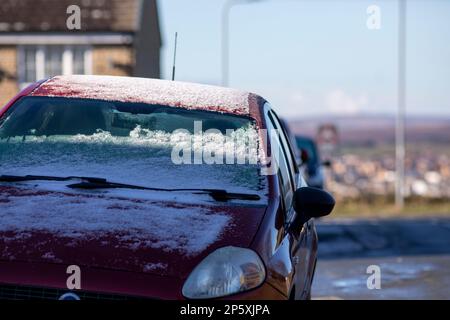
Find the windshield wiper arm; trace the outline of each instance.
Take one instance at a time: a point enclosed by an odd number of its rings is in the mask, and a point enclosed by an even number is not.
[[[75,179],[85,180],[86,181],[94,183],[106,183],[107,179],[92,177],[70,176],[66,177],[46,176],[36,175],[26,175],[22,176],[8,175],[0,175],[0,182],[14,182],[37,181],[67,181]]]
[[[174,192],[184,192],[182,191],[205,193],[211,196],[215,200],[224,202],[232,199],[245,200],[250,200],[255,201],[260,200],[260,196],[255,194],[235,193],[231,193],[225,190],[221,189],[172,189],[158,188],[146,187],[134,185],[110,182],[106,181],[89,181],[78,183],[68,185],[67,187],[77,189],[106,189],[119,188],[124,189],[147,190],[153,191]]]
[[[225,190],[221,189],[170,189],[146,187],[134,185],[110,182],[106,179],[102,178],[77,176],[60,177],[54,176],[28,175],[21,176],[9,175],[0,175],[0,182],[14,182],[37,181],[67,181],[77,179],[81,180],[83,182],[67,185],[67,187],[75,189],[110,189],[114,188],[127,189],[144,190],[170,192],[192,192],[205,193],[211,196],[215,200],[224,202],[232,199],[257,201],[260,200],[260,196],[255,194],[235,193],[231,193]]]

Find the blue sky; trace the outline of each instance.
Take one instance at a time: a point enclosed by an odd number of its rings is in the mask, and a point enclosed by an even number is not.
[[[397,40],[398,6],[396,1],[390,0],[319,0],[262,0],[257,3],[243,4],[233,7],[230,17],[230,86],[255,92],[265,97],[285,117],[297,117],[327,113],[340,114],[370,113],[375,114],[395,113],[397,97]],[[450,0],[408,0],[407,51],[407,112],[412,115],[450,115]],[[179,31],[177,66],[177,80],[214,84],[221,84],[221,11],[225,0],[159,0],[159,7],[164,45],[162,52],[163,78],[170,79],[174,32]],[[366,11],[370,5],[377,5],[381,10],[381,30],[369,30],[365,24],[369,16]]]

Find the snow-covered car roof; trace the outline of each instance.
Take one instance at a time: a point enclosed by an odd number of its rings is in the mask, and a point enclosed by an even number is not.
[[[141,78],[129,77],[73,75],[71,76],[56,76],[44,82],[32,92],[30,96],[44,96],[95,99],[100,100],[156,104],[189,109],[204,110],[243,115],[250,115],[252,106],[260,97],[251,93],[239,90],[215,86],[173,81]]]

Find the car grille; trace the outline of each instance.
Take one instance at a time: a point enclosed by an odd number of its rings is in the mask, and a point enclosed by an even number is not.
[[[65,289],[46,288],[29,286],[5,285],[0,283],[0,300],[58,300],[64,294],[72,291]],[[76,290],[74,293],[82,300],[110,300],[117,301],[138,300],[142,300],[142,298],[130,296],[122,295],[99,293],[89,292]]]

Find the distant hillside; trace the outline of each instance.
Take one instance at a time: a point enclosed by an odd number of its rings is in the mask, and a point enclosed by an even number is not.
[[[395,117],[391,116],[377,115],[360,115],[356,116],[315,117],[290,121],[291,130],[296,134],[301,134],[315,137],[318,127],[323,124],[334,124],[337,128],[339,132],[341,144],[345,145],[364,146],[369,146],[381,144],[392,144],[395,140]],[[408,142],[424,142],[436,144],[445,144],[450,145],[450,117],[418,117],[417,116],[407,118],[406,125],[406,137]]]

